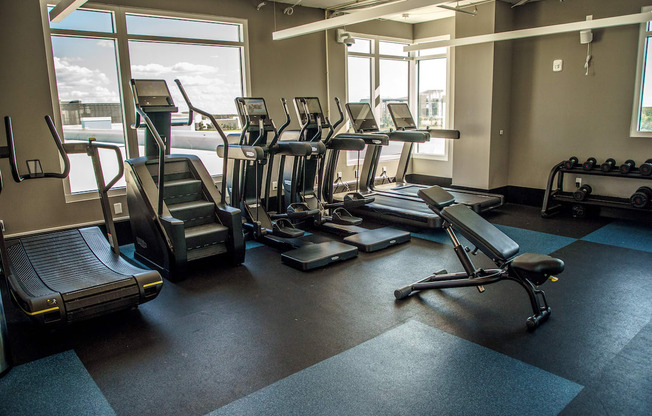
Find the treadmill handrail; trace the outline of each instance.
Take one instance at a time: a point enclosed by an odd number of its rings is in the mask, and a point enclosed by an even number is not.
[[[217,122],[217,121],[213,115],[192,105],[192,104],[186,92],[179,79],[174,80],[189,108],[191,116],[193,111],[208,118],[220,136],[224,144],[223,157],[224,159],[228,159],[229,142],[225,134]],[[226,185],[226,180],[222,180],[221,189],[221,196],[220,203],[225,205],[226,201],[225,197],[227,192]],[[222,177],[226,179],[227,175],[228,164],[223,163],[223,168]]]
[[[67,177],[70,171],[70,162],[67,154],[63,146],[62,141],[50,116],[46,114],[45,120],[59,153],[64,163],[64,167],[60,173],[54,172],[46,172],[36,175],[22,175],[19,173],[17,159],[15,149],[15,143],[12,126],[11,117],[7,116],[4,117],[6,131],[8,155],[11,170],[14,181],[18,183],[22,182],[24,180],[46,178],[57,178],[62,179]]]

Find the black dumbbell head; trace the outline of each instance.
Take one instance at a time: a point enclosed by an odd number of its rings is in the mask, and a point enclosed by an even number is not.
[[[613,169],[616,165],[616,163],[615,159],[611,158],[608,158],[601,166],[601,170],[604,172],[608,172]]]
[[[652,175],[652,160],[649,159],[639,167],[639,172],[640,170],[641,175],[648,176]]]
[[[572,169],[574,167],[579,163],[579,159],[577,157],[573,156],[571,157],[563,163],[564,168],[568,169]]]
[[[587,184],[586,184],[584,185],[583,185],[577,190],[573,193],[573,198],[578,201],[581,201],[585,200],[588,195],[591,194],[592,190],[591,186]]]
[[[625,162],[625,163],[619,167],[621,168],[619,169],[622,174],[626,174],[631,172],[635,167],[635,161],[630,159],[626,161]]]
[[[592,157],[589,157],[583,164],[583,169],[586,170],[592,170],[595,166],[597,162],[596,158]]]
[[[652,198],[652,189],[646,186],[643,186],[638,188],[636,192],[630,197],[630,202],[633,207],[640,208],[645,208],[649,205]]]

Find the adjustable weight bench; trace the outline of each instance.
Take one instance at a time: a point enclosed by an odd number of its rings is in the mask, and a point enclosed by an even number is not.
[[[504,280],[512,280],[521,285],[528,294],[534,314],[526,320],[528,330],[534,330],[549,318],[551,310],[547,303],[545,293],[537,287],[549,279],[556,280],[553,276],[564,271],[564,261],[550,256],[531,253],[525,253],[517,256],[520,246],[497,228],[465,205],[455,203],[454,197],[438,185],[428,188],[419,190],[418,194],[434,212],[444,220],[443,226],[453,243],[455,251],[465,271],[458,273],[449,273],[444,270],[412,284],[394,291],[395,299],[403,299],[418,291],[424,290],[476,286],[480,292],[484,292],[484,286]],[[497,269],[476,269],[467,253],[471,250],[460,243],[454,231],[460,233],[475,246],[474,255],[479,249],[497,265]]]

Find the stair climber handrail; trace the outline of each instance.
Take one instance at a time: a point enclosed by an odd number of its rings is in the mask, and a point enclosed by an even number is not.
[[[136,123],[130,127],[136,129],[140,127],[141,122],[141,118],[144,120],[148,129],[154,138],[158,148],[158,162],[159,166],[158,179],[158,195],[157,214],[160,218],[163,214],[164,198],[164,181],[165,163],[164,159],[165,155],[165,143],[160,136],[153,123],[146,113],[142,109],[139,104],[135,104],[136,116]]]
[[[46,114],[45,120],[60,155],[64,162],[64,166],[61,172],[48,172],[23,175],[19,174],[17,159],[15,149],[15,143],[12,126],[11,117],[7,116],[4,117],[7,139],[7,156],[9,159],[12,175],[15,182],[19,183],[24,180],[46,178],[57,178],[62,179],[67,177],[70,171],[70,162],[67,154],[63,146],[62,141],[50,116]]]
[[[188,105],[191,116],[193,111],[209,119],[223,141],[224,147],[223,160],[228,160],[229,143],[227,137],[221,128],[213,115],[192,105],[192,104],[184,88],[179,79],[175,79],[175,81],[187,105]],[[226,183],[228,164],[223,162],[223,168],[221,186],[221,204],[226,204],[226,200],[225,198],[227,190]],[[188,119],[192,121],[192,118]]]

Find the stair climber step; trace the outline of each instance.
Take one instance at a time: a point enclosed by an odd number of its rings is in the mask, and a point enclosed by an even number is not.
[[[173,217],[183,221],[186,229],[192,227],[200,225],[213,223],[216,221],[215,214],[215,204],[212,202],[204,200],[196,200],[198,201],[193,201],[171,204],[167,204],[169,210]]]
[[[185,234],[188,260],[194,260],[226,252],[226,246],[225,241],[228,236],[228,228],[220,224],[213,223],[187,228],[185,230]]]
[[[165,194],[164,199],[167,205],[199,200],[203,199],[202,188],[202,184],[201,180],[190,178],[183,179],[180,179],[164,182]]]

